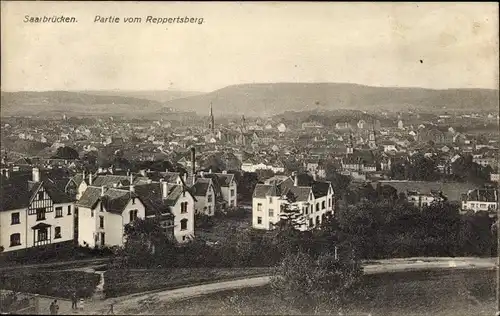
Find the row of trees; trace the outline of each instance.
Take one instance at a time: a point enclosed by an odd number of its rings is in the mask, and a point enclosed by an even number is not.
[[[449,166],[447,172],[443,173],[438,171],[438,163],[436,159],[432,157],[426,157],[422,154],[418,154],[409,161],[403,161],[397,162],[391,165],[390,173],[391,179],[402,180],[428,181],[445,180],[480,183],[489,182],[491,173],[494,171],[489,165],[484,167],[474,162],[472,156],[468,155],[457,159]]]

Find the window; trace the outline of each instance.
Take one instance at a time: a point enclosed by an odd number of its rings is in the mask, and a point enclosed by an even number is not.
[[[183,213],[187,213],[188,203],[189,202],[182,202],[181,205],[181,214]]]
[[[316,212],[319,211],[319,203],[316,203]]]
[[[269,209],[269,217],[274,217],[274,210],[273,209]]]
[[[309,227],[313,227],[313,220],[311,217],[309,220]]]
[[[233,189],[231,189],[231,197],[234,197],[235,193],[235,190]]]
[[[269,197],[269,203],[272,203],[273,200],[272,197]]]
[[[61,227],[57,226],[56,228],[55,226],[55,234],[54,239],[62,238],[61,237]]]
[[[63,216],[62,211],[62,207],[56,207],[55,209],[56,213],[55,217],[58,218]]]
[[[48,240],[48,238],[47,229],[39,229],[38,232],[38,241],[44,241]]]
[[[132,204],[134,205],[136,201],[136,198],[132,198]]]
[[[15,212],[17,213],[12,213],[11,216],[11,225],[19,224],[20,222],[20,216],[19,212]]]
[[[481,209],[482,208],[485,208],[486,206],[486,204],[480,204]]]
[[[263,204],[259,203],[257,205],[257,211],[262,211],[262,205]]]
[[[322,201],[322,209],[325,209],[326,207],[326,201]]]
[[[181,228],[179,229],[183,230],[187,230],[187,227],[188,219],[183,219],[179,222],[181,223]]]
[[[131,222],[135,220],[136,218],[137,220],[138,214],[138,210],[131,210],[129,213],[129,221]]]
[[[182,241],[185,241],[186,240],[186,236],[182,236]]]
[[[208,206],[208,214],[211,215],[211,206]]]
[[[212,201],[212,195],[208,195],[207,200],[210,204]]]
[[[328,207],[331,207],[332,205],[332,199],[328,199]]]
[[[262,217],[257,217],[257,224],[262,224]]]
[[[308,212],[308,207],[303,207],[303,211],[307,216]]]
[[[103,212],[104,210],[103,206],[103,202],[101,200],[100,207],[100,212]]]
[[[45,208],[38,208],[40,209],[36,209],[37,221],[41,220],[45,220],[46,219],[45,212]]]
[[[104,216],[100,216],[100,226],[98,227],[103,228],[104,228]]]
[[[91,209],[91,217],[94,217],[94,211],[95,210]]]
[[[67,215],[71,215],[72,214],[71,209],[71,205],[68,205],[67,208]]]
[[[43,192],[38,192],[38,200],[43,200],[44,198],[44,192],[42,191]]]
[[[21,245],[20,234],[21,233],[10,234],[10,245],[11,247]]]

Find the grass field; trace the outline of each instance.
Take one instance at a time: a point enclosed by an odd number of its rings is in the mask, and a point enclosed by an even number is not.
[[[220,219],[214,218],[214,226],[210,228],[205,228],[197,230],[196,235],[206,240],[215,242],[216,241],[225,239],[225,233],[229,230],[234,228],[240,230],[247,229],[251,227],[252,219],[252,215],[250,211],[249,211],[244,218],[233,218],[225,217]]]
[[[495,272],[491,270],[457,270],[453,271],[424,271],[383,274],[366,276],[364,295],[353,298],[351,302],[343,307],[343,315],[370,315],[392,316],[407,315],[421,316],[425,315],[446,316],[455,316],[494,315],[495,309]],[[187,300],[167,303],[149,311],[130,310],[129,313],[143,313],[161,315],[276,315],[280,314],[295,315],[300,313],[285,305],[274,296],[270,288],[265,287],[223,292]]]
[[[184,269],[180,268],[174,269],[161,269],[109,270],[105,272],[105,286],[104,290],[107,297],[113,297],[153,290],[174,288],[187,285],[193,285],[208,282],[214,282],[222,280],[227,280],[242,277],[246,277],[264,275],[269,273],[270,268],[188,268]]]

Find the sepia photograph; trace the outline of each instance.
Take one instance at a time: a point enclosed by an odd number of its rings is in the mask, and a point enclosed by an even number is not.
[[[499,5],[495,2],[299,2],[1,1],[0,202],[0,315],[185,315],[500,316],[499,87]]]

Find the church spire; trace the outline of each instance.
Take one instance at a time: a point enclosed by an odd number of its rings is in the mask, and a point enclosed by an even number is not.
[[[210,104],[210,117],[209,128],[213,134],[215,132],[214,119],[213,113],[212,102]]]

